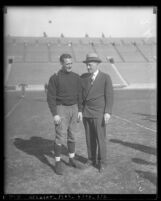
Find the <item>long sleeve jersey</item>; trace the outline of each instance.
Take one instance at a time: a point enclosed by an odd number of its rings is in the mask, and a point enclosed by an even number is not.
[[[82,101],[81,84],[81,80],[78,74],[77,74],[73,72],[66,72],[62,70],[61,70],[56,73],[50,77],[48,85],[47,98],[48,105],[51,112],[53,116],[57,115],[56,105],[71,105],[78,104],[78,111],[82,111]]]

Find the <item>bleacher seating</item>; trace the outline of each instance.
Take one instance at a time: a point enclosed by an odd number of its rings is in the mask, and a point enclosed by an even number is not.
[[[144,45],[138,44],[137,46],[140,50],[145,56],[148,60],[148,61],[153,62],[155,61],[154,57],[156,57],[156,45],[148,44],[142,44]]]
[[[60,69],[60,64],[57,64],[53,65],[53,63],[17,63],[13,63],[10,74],[8,80],[8,85],[17,85],[21,83],[29,84],[33,85],[36,84],[43,84],[47,82],[48,82],[49,77],[55,72]]]
[[[101,38],[96,38],[92,37],[94,38],[89,38],[91,39],[90,42],[90,43],[97,44],[102,44]]]
[[[88,38],[87,36],[86,38],[82,38],[81,41],[82,44],[92,44],[90,43],[97,44],[102,44],[102,42],[100,38],[92,37]]]
[[[116,63],[117,62],[122,62],[122,60],[114,48],[111,44],[107,44],[109,45],[94,45],[96,50],[96,51],[103,62],[107,62],[106,58],[107,56],[109,57],[113,57]]]
[[[144,44],[144,42],[142,38],[122,38],[122,43],[126,45],[127,44],[134,44],[132,43],[140,44]]]
[[[85,61],[86,55],[87,54],[94,51],[94,50],[91,45],[75,45],[73,44],[72,46],[73,52],[74,50],[76,62],[82,62],[84,59]]]
[[[37,43],[35,42],[39,39],[36,37],[13,37],[13,40],[17,43],[23,43],[32,44]]]
[[[122,45],[122,42],[120,38],[103,38],[101,39],[104,45],[105,44],[110,44],[114,43],[118,45]]]
[[[61,54],[66,53],[72,54],[70,55],[73,57],[74,59],[74,57],[71,46],[69,45],[64,45],[66,44],[62,45],[64,44],[61,44],[57,45],[52,45],[50,46],[49,55],[50,53],[51,62],[59,62],[59,57],[60,59]]]
[[[102,43],[106,45],[107,44],[111,44],[111,41],[107,38],[101,38]]]
[[[14,43],[14,41],[13,37],[7,36],[5,37],[4,38],[4,42],[5,44],[10,43]]]
[[[84,37],[86,38],[81,38],[81,44],[86,44],[84,45],[90,44],[91,39],[88,37]]]
[[[25,47],[25,62],[48,62],[49,60],[48,49],[47,44],[40,44],[36,43],[38,44],[27,44]]]
[[[145,44],[149,45],[153,45],[156,44],[156,40],[157,39],[148,37],[143,39],[144,43]]]
[[[80,44],[81,43],[80,38],[74,38],[66,37],[68,38],[64,37],[66,38],[61,38],[60,41],[61,44],[66,44],[67,45],[71,43],[72,44]]]
[[[51,44],[58,44],[60,42],[58,38],[48,37],[47,38],[43,37],[40,37],[36,40],[38,40],[38,43],[42,44],[40,43]]]
[[[123,44],[121,39],[119,38],[109,38],[109,39],[112,45],[114,43],[116,45],[122,45]]]
[[[116,73],[114,69],[114,67],[113,69],[110,63],[101,63],[99,68],[100,68],[101,71],[106,73],[110,75],[112,80],[113,85],[115,86],[116,85],[120,85],[120,86],[124,85],[124,84],[120,78]]]
[[[54,72],[59,70],[61,66],[59,60],[61,54],[68,53],[72,55],[73,59],[73,71],[81,75],[86,72],[87,72],[86,65],[82,63],[88,53],[95,52],[98,54],[102,61],[99,68],[104,72],[110,74],[114,85],[123,85],[123,80],[119,77],[118,73],[112,65],[108,62],[107,57],[112,57],[115,62],[115,66],[125,80],[130,84],[156,83],[156,38],[150,38],[149,40],[141,38],[104,38],[106,37],[98,38],[92,38],[88,37],[82,38],[58,37],[60,38],[48,37],[8,37],[4,39],[5,45],[4,44],[5,53],[5,67],[9,58],[13,58],[13,62],[7,77],[7,85],[17,85],[21,83],[32,84],[42,84],[47,83],[49,78]]]
[[[136,48],[134,45],[130,44],[125,44],[127,45],[116,45],[116,47],[119,52],[123,58],[125,62],[146,62],[145,58],[144,58]]]
[[[23,62],[24,60],[24,53],[25,55],[24,48],[24,44],[22,43],[15,43],[7,42],[5,45],[5,55],[7,59],[7,57],[9,58],[13,58],[13,62]]]
[[[13,85],[17,85],[21,83],[29,84],[34,85],[34,84],[38,85],[43,83],[47,83],[48,82],[50,77],[53,73],[58,71],[61,68],[60,63],[18,63],[14,63],[11,69],[10,76],[9,74],[8,84],[9,86]],[[114,85],[121,85],[123,84],[121,80],[117,75],[114,70],[109,63],[103,63],[101,64],[100,65],[100,70],[103,72],[108,73],[111,77]],[[85,64],[81,63],[73,63],[73,65],[72,70],[80,75],[88,71]]]
[[[115,64],[118,70],[124,78],[129,84],[134,84],[141,83],[139,84],[150,83],[155,83],[156,81],[156,63],[121,63],[117,64],[117,63]]]
[[[8,81],[8,85],[16,85],[20,83],[38,84],[47,83],[49,79],[50,76],[59,70],[60,70],[61,66],[60,63],[20,63],[22,64],[16,63],[18,64],[13,64],[9,77]],[[81,63],[73,63],[73,65],[72,70],[80,75],[88,71],[85,64]]]

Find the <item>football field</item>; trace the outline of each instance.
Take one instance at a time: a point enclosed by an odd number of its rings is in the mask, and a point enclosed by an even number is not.
[[[62,156],[64,168],[64,176],[58,176],[54,170],[55,163],[53,146],[54,134],[54,128],[53,119],[48,108],[46,100],[46,95],[44,91],[26,91],[25,98],[21,98],[21,92],[5,92],[5,131],[4,135],[5,143],[5,193],[10,194],[82,194],[153,194],[157,192],[157,127],[156,110],[157,106],[156,101],[156,90],[150,90],[146,89],[138,90],[122,90],[114,89],[114,103],[112,116],[107,127],[106,139],[107,147],[107,156],[108,166],[103,174],[99,173],[97,167],[91,167],[80,170],[69,166],[68,161],[68,151],[64,143]],[[82,165],[87,161],[87,153],[84,128],[82,122],[79,125],[79,132],[76,136],[76,157]]]

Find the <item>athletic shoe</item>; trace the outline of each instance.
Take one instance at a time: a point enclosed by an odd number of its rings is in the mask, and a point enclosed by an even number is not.
[[[60,161],[56,161],[55,166],[55,170],[56,174],[61,175],[63,175],[63,169],[62,162]]]

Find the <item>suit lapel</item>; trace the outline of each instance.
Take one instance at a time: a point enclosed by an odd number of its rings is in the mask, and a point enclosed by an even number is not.
[[[98,82],[100,81],[102,76],[101,77],[102,73],[99,71],[93,83],[93,85],[91,85],[91,81],[89,76],[88,81],[86,93],[86,100],[92,90],[96,87],[95,86],[97,83]]]
[[[86,99],[90,91],[93,86],[91,83],[91,75],[87,80],[87,86],[85,92],[86,90],[86,95],[85,93]]]
[[[101,76],[101,72],[100,69],[93,83],[93,88],[95,84],[100,80]]]

